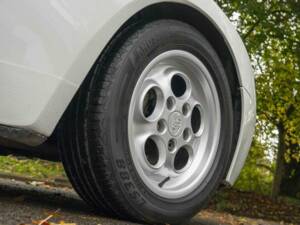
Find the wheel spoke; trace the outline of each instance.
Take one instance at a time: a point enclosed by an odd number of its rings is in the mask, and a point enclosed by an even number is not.
[[[143,121],[139,120],[141,121],[135,121],[134,124],[131,125],[134,126],[135,131],[135,135],[138,136],[145,136],[156,135],[157,133],[157,127],[156,122]]]
[[[172,75],[172,74],[176,73],[176,70],[172,67],[170,65],[164,64],[159,64],[156,68],[152,70],[150,75],[148,76],[147,80],[149,80],[155,83],[160,87],[163,92],[164,96],[166,96],[166,98],[173,95],[170,85],[169,85],[171,81]]]

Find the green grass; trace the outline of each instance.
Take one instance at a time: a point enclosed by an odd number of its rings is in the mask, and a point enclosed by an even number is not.
[[[299,207],[300,207],[300,199],[292,198],[287,196],[283,196],[279,198],[281,199],[287,203],[290,204],[295,205]]]
[[[62,164],[60,163],[56,163],[38,159],[32,159],[20,158],[12,156],[0,156],[0,173],[11,174],[30,177],[32,178],[41,179],[52,179],[65,177],[65,175]]]

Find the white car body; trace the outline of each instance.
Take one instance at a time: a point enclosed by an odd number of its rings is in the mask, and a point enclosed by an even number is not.
[[[136,13],[153,4],[165,2],[161,0],[88,0],[84,1],[74,0],[50,0],[46,1],[32,0],[21,1],[13,0],[1,0],[0,5],[0,26],[1,30],[0,43],[0,136],[34,146],[43,142],[51,135],[70,102],[97,58],[111,39],[122,25]],[[224,38],[235,65],[238,77],[241,95],[241,122],[238,141],[231,165],[226,178],[227,182],[233,184],[239,174],[247,156],[254,130],[256,109],[254,77],[249,58],[241,39],[230,22],[213,0],[169,0],[169,2],[179,3],[193,8],[209,19]]]

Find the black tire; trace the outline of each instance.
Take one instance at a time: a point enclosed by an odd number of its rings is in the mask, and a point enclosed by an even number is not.
[[[229,84],[221,61],[211,45],[199,32],[189,25],[173,20],[161,20],[137,27],[133,32],[131,28],[122,33],[112,41],[95,65],[65,114],[59,137],[61,154],[66,171],[75,189],[85,201],[102,212],[108,213],[123,218],[151,223],[180,223],[190,218],[202,208],[223,179],[230,160],[230,154],[232,147],[233,125],[233,118],[232,105]],[[156,56],[170,49],[180,49],[190,52],[202,60],[210,71],[218,92],[221,106],[221,134],[216,157],[212,167],[205,179],[194,192],[180,199],[164,199],[151,192],[139,177],[132,160],[128,141],[127,118],[132,92],[141,73],[147,64]]]

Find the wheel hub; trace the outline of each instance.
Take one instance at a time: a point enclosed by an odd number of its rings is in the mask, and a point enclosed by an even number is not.
[[[183,127],[183,115],[179,112],[174,112],[170,114],[168,121],[168,129],[170,133],[173,137],[177,137],[181,132]]]

